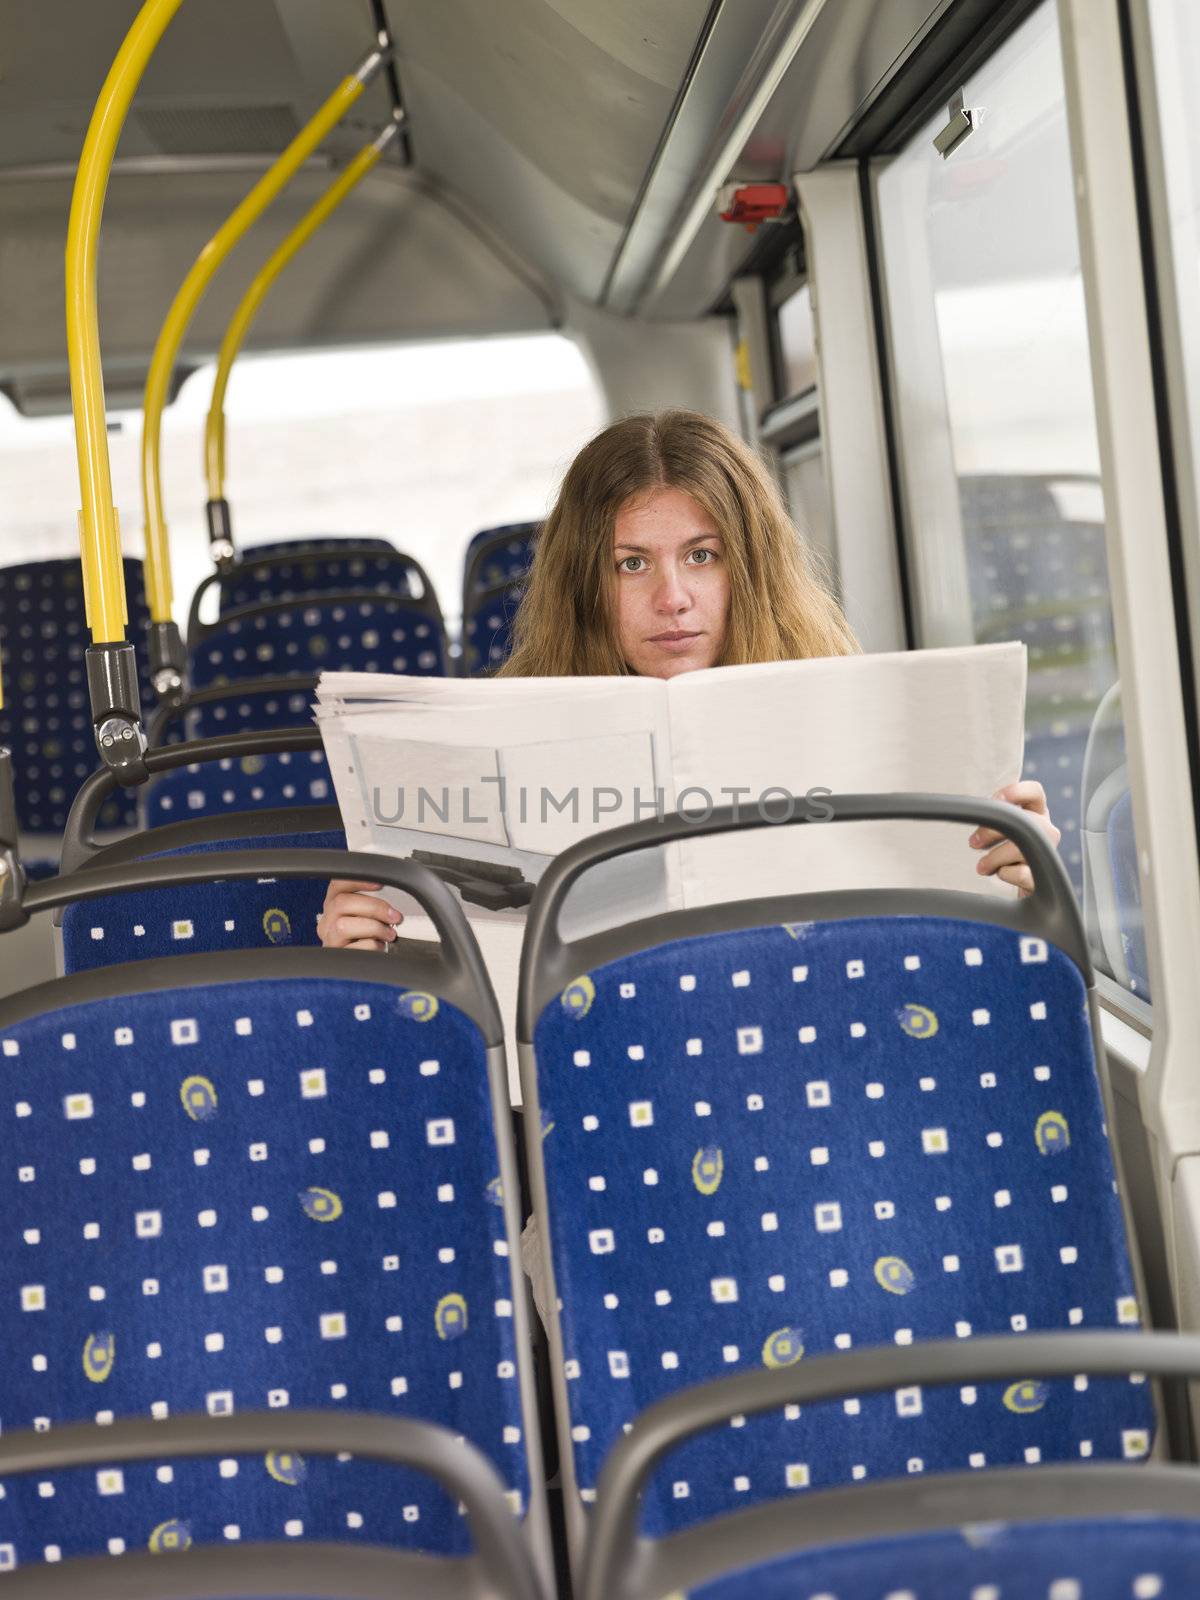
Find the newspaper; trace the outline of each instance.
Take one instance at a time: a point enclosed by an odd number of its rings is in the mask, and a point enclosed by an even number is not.
[[[817,820],[823,795],[854,792],[947,792],[985,797],[1021,776],[1026,664],[1021,644],[1003,644],[710,669],[669,679],[617,678],[462,680],[347,673],[325,673],[318,684],[316,710],[350,848],[424,860],[456,888],[483,948],[511,1032],[524,910],[550,860],[577,840],[628,822],[679,810],[696,819],[731,803],[776,825],[724,837],[699,836],[606,863],[583,877],[564,905],[561,932],[570,938],[655,912],[756,896],[837,888],[920,887],[1012,894],[1006,886],[978,877],[966,829],[954,825],[896,822],[785,826],[791,796]],[[431,933],[411,902],[394,897],[406,914],[405,934]]]

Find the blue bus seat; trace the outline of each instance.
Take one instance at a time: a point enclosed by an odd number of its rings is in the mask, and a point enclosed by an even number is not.
[[[1185,1379],[1200,1371],[1200,1338],[1169,1333],[1093,1332],[1080,1335],[1028,1334],[825,1355],[785,1369],[746,1372],[681,1391],[637,1419],[607,1459],[578,1587],[578,1600],[685,1592],[694,1600],[792,1600],[1157,1600],[1182,1600],[1200,1574],[1200,1471],[1193,1462],[1117,1465],[1084,1461],[901,1477],[786,1496],[751,1506],[665,1541],[639,1536],[639,1517],[644,1486],[685,1440],[793,1405],[800,1410],[853,1395],[899,1396],[951,1386],[1035,1388],[1032,1378],[1073,1377],[1076,1389],[1091,1379],[1126,1375],[1136,1366],[1144,1379]]]
[[[0,743],[13,750],[19,823],[24,831],[35,834],[61,833],[75,792],[96,765],[97,755],[86,682],[84,651],[88,638],[84,615],[80,564],[77,558],[41,561],[0,568],[0,650],[6,686],[5,706],[0,711]],[[123,560],[129,618],[128,636],[137,646],[142,711],[153,709],[154,697],[146,669],[145,635],[149,620],[141,561]],[[101,821],[105,827],[130,826],[136,821],[136,801],[130,794],[114,794]]]
[[[251,678],[341,670],[369,671],[443,676],[446,669],[446,650],[440,615],[426,606],[397,598],[361,594],[322,596],[296,602],[280,601],[240,609],[203,629],[191,652],[191,683],[196,688]]]
[[[195,763],[151,778],[144,795],[144,825],[151,828],[189,818],[286,806],[305,807],[332,804],[334,792],[323,750],[290,753],[245,755],[202,764]]]
[[[464,597],[525,576],[529,568],[541,522],[531,521],[506,524],[481,530],[470,539],[464,559]]]
[[[376,589],[385,594],[408,595],[415,592],[410,582],[414,563],[385,539],[329,536],[263,543],[241,550],[235,567],[217,577],[219,615],[241,607],[318,592]]]
[[[617,853],[602,834],[556,859],[542,881],[528,921],[518,1024],[525,1106],[552,1128],[527,1151],[559,1301],[563,1456],[584,1500],[593,1499],[601,1460],[636,1415],[676,1389],[749,1368],[790,1366],[806,1354],[996,1334],[1138,1326],[1138,1298],[1108,1140],[1089,1012],[1084,939],[1065,873],[1035,828],[997,806],[935,797],[833,797],[842,814],[987,817],[1038,862],[1038,922],[1070,931],[1070,951],[1034,933],[1030,912],[979,896],[861,895],[802,896],[670,914],[563,947],[551,930],[558,903],[586,861]],[[1142,1459],[1152,1446],[1155,1412],[1146,1386],[1126,1379],[877,1395],[768,1416],[687,1443],[655,1478],[644,1502],[646,1531],[665,1534],[766,1498],[869,1478],[1062,1459]],[[629,848],[734,826],[719,812],[714,825],[668,819],[613,832]],[[917,800],[952,809],[903,810]]]
[[[138,895],[122,894],[67,906],[62,919],[63,961],[66,974],[114,964],[180,954],[255,949],[281,945],[317,947],[320,943],[316,927],[328,886],[327,879],[264,879],[256,881],[215,882],[170,889],[154,889]],[[158,859],[184,854],[218,854],[224,851],[261,848],[346,850],[345,833],[339,828],[312,832],[255,833],[150,850],[145,834],[132,841],[134,852],[119,844],[95,858],[97,865],[136,857]]]
[[[324,752],[318,748],[277,754],[253,749],[232,757],[154,775],[142,793],[141,815],[145,826],[158,827],[188,815],[195,817],[282,806],[307,807],[325,805],[334,795]],[[249,729],[261,731],[311,726],[316,676],[299,676],[251,679],[189,692],[178,704],[162,707],[147,729],[151,748],[160,749],[186,741],[209,743]]]
[[[835,1546],[781,1557],[689,1589],[689,1600],[792,1600],[820,1596],[838,1600],[874,1600],[899,1595],[906,1600],[1007,1600],[1057,1600],[1127,1600],[1144,1595],[1159,1600],[1190,1600],[1200,1585],[1200,1519],[1132,1517],[1097,1520],[1058,1520],[1020,1525],[991,1521],[952,1529]]]
[[[430,874],[354,855],[351,864],[416,895],[454,939],[456,951],[383,960],[358,952],[276,949],[126,965],[60,979],[0,1002],[0,1042],[13,1114],[11,1149],[0,1182],[12,1243],[0,1265],[0,1299],[12,1307],[0,1396],[5,1431],[168,1415],[335,1408],[425,1419],[466,1437],[495,1465],[518,1516],[540,1500],[538,1447],[516,1245],[515,1163],[504,1086],[502,1025],[470,932],[451,896]],[[395,1545],[448,1554],[467,1547],[460,1509],[426,1480],[353,1459],[310,1459],[283,1448],[265,1455],[44,1473],[6,1483],[0,1509],[0,1568],[79,1555],[288,1537]],[[31,908],[59,905],[72,891],[102,897],[117,890],[116,869],[81,872],[31,896]],[[167,887],[177,861],[139,864]],[[243,853],[227,870],[246,875],[258,860]],[[313,851],[291,865],[311,872]]]
[[[513,625],[523,592],[522,582],[508,582],[465,600],[462,635],[464,671],[466,676],[481,676],[493,672],[507,660],[511,650]]]

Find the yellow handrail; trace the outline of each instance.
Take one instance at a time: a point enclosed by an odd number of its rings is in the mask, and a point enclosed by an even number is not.
[[[118,53],[101,90],[84,143],[73,193],[66,246],[66,305],[67,339],[81,496],[80,531],[86,614],[94,642],[123,642],[127,614],[118,528],[113,500],[97,310],[96,275],[98,237],[111,166],[128,109],[148,61],[183,0],[146,0]]]
[[[355,102],[383,63],[385,53],[377,49],[354,75],[348,75],[203,248],[178,291],[159,334],[145,387],[142,447],[142,486],[145,521],[147,596],[152,622],[169,622],[173,597],[169,551],[161,485],[160,454],[162,416],[177,355],[197,306],[215,272],[243,236]]]
[[[371,143],[363,148],[267,260],[247,290],[228,326],[221,345],[205,431],[205,459],[209,499],[216,501],[224,499],[225,455],[226,436],[224,406],[230,372],[250,328],[271,288],[289,263],[376,164],[386,148],[399,132],[399,123],[392,123]]]

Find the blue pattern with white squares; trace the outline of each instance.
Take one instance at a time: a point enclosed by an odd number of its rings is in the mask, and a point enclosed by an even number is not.
[[[465,663],[468,675],[479,676],[494,672],[509,656],[512,643],[512,632],[523,591],[522,583],[516,582],[469,599],[463,622],[463,642]]]
[[[18,821],[23,829],[35,833],[61,833],[77,790],[99,764],[86,682],[85,651],[89,638],[84,615],[81,572],[79,560],[59,559],[0,568],[0,654],[6,693],[0,716],[0,744],[13,750]],[[153,708],[154,696],[146,671],[145,638],[149,617],[145,602],[142,563],[128,558],[123,563],[129,618],[127,637],[136,648],[143,715]],[[134,823],[136,797],[120,790],[103,807],[99,820],[104,828]]]
[[[96,900],[71,903],[64,912],[62,929],[64,970],[67,974],[104,966],[171,955],[290,946],[311,948],[320,944],[316,926],[329,883],[314,879],[264,879],[220,881],[106,896]],[[220,840],[155,854],[154,859],[258,849],[346,849],[345,834],[339,831]]]
[[[226,812],[328,805],[335,801],[324,750],[225,757],[174,769],[153,778],[145,790],[145,817],[148,828]]]
[[[444,635],[438,621],[404,600],[383,597],[357,601],[320,597],[230,612],[192,650],[191,679],[194,688],[251,678],[339,670],[349,670],[441,676],[445,673]]]
[[[676,1389],[746,1367],[791,1365],[806,1353],[1000,1333],[1137,1325],[1138,1313],[1094,1065],[1084,986],[1075,965],[1047,943],[978,922],[895,917],[773,927],[675,942],[615,962],[578,979],[544,1009],[534,1033],[540,1103],[552,1130],[543,1144],[577,1483],[591,1499],[603,1455],[638,1411]],[[788,1492],[867,1478],[1055,1459],[1141,1458],[1151,1445],[1154,1412],[1144,1383],[1085,1379],[907,1390],[749,1420],[687,1444],[658,1473],[644,1503],[647,1530],[661,1532]]]
[[[427,1480],[360,1461],[296,1458],[287,1452],[286,1410],[298,1407],[346,1408],[422,1417],[467,1435],[496,1465],[518,1510],[528,1495],[513,1329],[509,1248],[502,1211],[489,1200],[497,1165],[482,1037],[470,1019],[437,998],[381,984],[268,978],[97,1000],[44,1013],[0,1033],[5,1161],[0,1162],[0,1193],[10,1241],[0,1261],[0,1298],[7,1329],[0,1381],[0,1412],[5,1430],[195,1413],[279,1410],[281,1456],[166,1462],[11,1479],[0,1485],[0,1566],[85,1553],[282,1537],[356,1539],[448,1552],[470,1545],[459,1512]]]
[[[313,593],[373,589],[385,594],[410,595],[412,563],[386,540],[375,538],[356,539],[348,536],[278,541],[245,549],[237,566],[218,583],[220,615],[245,606]],[[347,557],[344,552],[348,546],[374,554]],[[262,565],[269,557],[271,566]]]
[[[469,609],[471,597],[501,584],[524,578],[529,570],[541,524],[536,521],[501,525],[477,532],[469,542],[464,560],[464,613]]]

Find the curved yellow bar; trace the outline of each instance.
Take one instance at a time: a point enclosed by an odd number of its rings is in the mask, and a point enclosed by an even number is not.
[[[98,238],[111,166],[128,109],[148,61],[183,0],[146,0],[116,57],[100,93],[83,146],[72,198],[66,249],[66,311],[68,352],[81,493],[80,532],[86,613],[95,643],[122,642],[127,616],[119,538],[112,491],[97,310],[96,271]]]
[[[145,390],[142,447],[142,484],[145,521],[147,598],[152,622],[169,622],[173,597],[169,554],[160,475],[161,421],[176,357],[194,313],[214,273],[244,235],[363,92],[384,57],[377,51],[359,72],[346,78],[203,248],[178,291],[162,327],[152,359]]]
[[[249,287],[228,326],[221,345],[205,432],[205,459],[209,499],[224,499],[225,453],[225,398],[231,370],[260,307],[280,274],[370,170],[375,166],[399,127],[393,124],[375,141],[363,148],[268,259]]]

